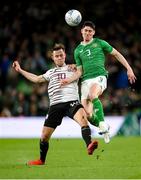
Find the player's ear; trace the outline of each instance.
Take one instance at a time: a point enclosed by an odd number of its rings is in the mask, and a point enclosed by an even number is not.
[[[66,59],[66,53],[64,51],[64,55]]]
[[[93,35],[95,35],[95,30],[93,30]]]
[[[53,52],[52,51],[50,58],[51,56],[51,58],[54,62],[53,53]]]

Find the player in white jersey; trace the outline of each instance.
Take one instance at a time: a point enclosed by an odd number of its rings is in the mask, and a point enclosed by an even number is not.
[[[50,82],[48,86],[48,92],[50,101],[50,105],[54,105],[56,104],[70,101],[70,99],[73,100],[79,100],[78,89],[77,81],[75,81],[72,83],[65,86],[61,88],[60,87],[60,80],[65,78],[70,77],[73,75],[73,71],[69,70],[67,65],[65,64],[64,63],[62,67],[56,67],[53,69],[48,70],[43,76],[47,81],[51,81]]]
[[[94,150],[98,147],[98,142],[96,141],[92,141],[91,138],[91,131],[88,125],[88,123],[85,111],[83,107],[79,102],[78,88],[77,81],[75,81],[69,84],[64,87],[61,87],[60,79],[61,80],[72,76],[73,73],[68,67],[65,63],[66,55],[64,46],[61,44],[56,44],[53,49],[52,54],[52,58],[56,66],[55,68],[49,70],[44,74],[39,76],[28,72],[22,69],[19,64],[18,61],[14,61],[13,64],[13,68],[22,75],[29,80],[35,83],[47,82],[48,84],[48,90],[50,102],[50,106],[48,114],[48,116],[45,120],[40,141],[40,159],[31,161],[28,162],[28,165],[41,165],[45,164],[46,156],[48,151],[49,145],[49,140],[56,127],[60,125],[64,116],[67,116],[75,120],[80,126],[83,139],[85,142],[87,147],[87,151],[89,155],[92,155]]]

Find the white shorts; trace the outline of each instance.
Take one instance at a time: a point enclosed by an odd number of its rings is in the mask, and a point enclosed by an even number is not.
[[[81,99],[89,99],[89,91],[93,84],[99,84],[101,87],[102,93],[107,87],[107,80],[106,76],[98,76],[98,77],[86,80],[82,82],[81,87]]]

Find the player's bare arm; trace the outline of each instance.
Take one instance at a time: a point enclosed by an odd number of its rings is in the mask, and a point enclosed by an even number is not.
[[[112,49],[114,50],[110,53],[127,69],[127,73],[128,79],[131,84],[135,83],[136,77],[131,67],[128,63],[126,59],[124,58],[122,54],[115,49]]]
[[[77,71],[75,72],[74,72],[73,76],[72,76],[69,78],[63,79],[60,81],[61,85],[62,86],[68,84],[69,84],[74,81],[79,79],[81,77],[82,73],[82,67],[77,67]]]
[[[14,61],[12,66],[15,70],[16,71],[23,75],[25,78],[35,83],[39,83],[44,82],[46,81],[42,75],[39,75],[39,76],[32,73],[26,71],[22,69],[18,61]]]

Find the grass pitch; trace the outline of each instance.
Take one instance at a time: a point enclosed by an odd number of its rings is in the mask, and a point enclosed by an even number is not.
[[[37,159],[39,156],[39,139],[0,139],[0,179],[120,179],[141,179],[141,137],[114,137],[109,144],[104,144],[103,139],[99,139],[99,147],[92,156],[88,156],[87,153],[84,142],[80,139],[51,139],[50,146],[47,158],[46,165],[40,166],[27,166],[26,163],[28,160]]]

